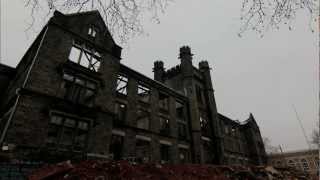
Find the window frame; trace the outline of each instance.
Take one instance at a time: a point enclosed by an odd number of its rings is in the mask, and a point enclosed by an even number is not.
[[[75,103],[86,105],[89,107],[92,107],[94,103],[95,98],[97,94],[98,88],[98,83],[95,81],[91,79],[76,75],[73,73],[64,71],[62,77],[64,82],[63,83],[65,90],[64,98],[69,100]],[[88,96],[88,93],[92,93],[92,94]]]
[[[69,149],[73,151],[85,151],[88,145],[91,122],[89,119],[77,118],[60,113],[55,112],[51,112],[49,117],[50,117],[48,124],[47,137],[46,142],[46,146],[61,149]],[[80,131],[85,131],[86,135],[83,141],[82,147],[76,145],[78,133]],[[49,132],[52,127],[58,128],[58,132],[55,138],[57,139],[53,141],[49,140],[50,138]],[[67,130],[71,130],[71,143],[69,144],[63,143],[64,139],[64,134]],[[70,120],[74,121],[74,125],[68,124],[70,125],[66,125],[66,120]],[[88,127],[84,128],[80,128],[79,125],[81,123],[86,123]],[[60,122],[54,122],[53,119],[54,117],[60,119]]]
[[[160,134],[167,135],[171,134],[170,133],[170,118],[163,116],[159,116],[159,130]]]
[[[93,47],[84,43],[81,43],[81,42],[77,40],[73,40],[73,43],[69,53],[68,59],[72,62],[77,64],[85,68],[95,72],[98,72],[101,66],[101,61],[102,57],[101,52],[98,51]],[[80,52],[74,54],[74,51],[75,53],[74,49],[75,49]],[[82,63],[88,63],[88,65],[86,66]],[[89,62],[81,62],[84,61],[86,60]],[[96,65],[98,62],[98,67],[96,67]],[[83,57],[85,58],[87,59],[83,59]],[[92,61],[95,60],[94,62]]]
[[[90,25],[88,29],[87,34],[88,35],[92,38],[96,38],[99,31],[97,27],[93,25]]]
[[[128,107],[127,109],[127,104],[126,104],[122,102],[116,101],[115,104],[115,114],[117,115],[116,118],[116,122],[121,124],[125,122],[127,117],[127,113]],[[124,108],[122,107],[120,106],[124,106]]]
[[[140,102],[146,103],[150,103],[151,99],[151,88],[143,82],[141,81],[138,82],[138,86],[137,90],[138,89],[137,93],[138,99]],[[144,98],[143,95],[146,95]]]
[[[117,76],[116,87],[116,93],[119,94],[124,95],[122,96],[127,96],[128,94],[128,82],[129,80],[127,76],[122,74],[118,74]]]
[[[137,113],[136,126],[137,128],[141,129],[150,130],[151,114],[149,111],[142,109],[138,109]],[[143,126],[139,126],[139,122],[138,121],[140,120],[145,120],[144,123],[147,124],[142,127]]]

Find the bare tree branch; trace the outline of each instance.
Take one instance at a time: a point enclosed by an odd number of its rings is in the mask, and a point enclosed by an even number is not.
[[[136,35],[143,33],[142,18],[143,13],[149,13],[152,19],[159,23],[159,13],[163,13],[168,4],[169,0],[47,0],[43,1],[37,0],[25,0],[25,6],[30,8],[31,16],[32,20],[28,29],[33,26],[35,21],[39,19],[34,17],[39,17],[39,13],[46,13],[46,18],[56,10],[58,10],[64,13],[69,13],[86,11],[91,10],[98,10],[102,14],[103,18],[109,29],[112,34],[120,39],[121,43],[125,43],[130,38]],[[42,5],[46,6],[45,12],[39,12],[39,7]]]
[[[239,35],[240,36],[245,32],[249,30],[255,31],[263,36],[263,33],[270,28],[274,28],[279,29],[282,24],[287,25],[290,31],[292,28],[292,23],[295,19],[298,11],[304,12],[303,11],[309,15],[310,19],[309,25],[312,31],[313,32],[316,27],[317,18],[319,17],[319,2],[316,0],[243,0],[241,11],[242,13],[240,19],[242,22],[242,26],[240,30]]]
[[[144,32],[142,24],[142,18],[145,13],[149,14],[154,22],[159,23],[159,14],[164,13],[165,10],[169,2],[174,0],[40,0],[24,0],[26,5],[30,10],[32,20],[28,29],[31,28],[41,15],[37,15],[41,9],[46,19],[56,10],[66,13],[81,12],[91,10],[98,10],[102,15],[106,24],[113,35],[114,36],[119,38],[122,43],[126,42],[130,38]],[[292,23],[295,19],[297,14],[299,11],[307,13],[310,17],[309,25],[312,31],[319,15],[319,4],[318,0],[243,0],[241,10],[240,21],[242,25],[240,29],[239,36],[248,31],[255,31],[262,36],[267,29],[279,29],[282,24],[287,25],[290,31],[292,28]],[[46,8],[38,8],[42,6]]]

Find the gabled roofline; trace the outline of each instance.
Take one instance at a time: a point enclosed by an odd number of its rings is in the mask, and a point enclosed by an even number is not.
[[[80,12],[75,13],[65,14],[57,10],[55,10],[54,15],[55,16],[62,15],[68,17],[76,16],[85,15],[90,15],[90,14],[94,15],[98,15],[98,16],[103,23],[104,27],[105,27],[106,31],[111,38],[112,42],[118,46],[116,42],[114,41],[113,37],[110,32],[109,28],[107,27],[106,23],[102,17],[99,11],[97,10],[86,11]]]

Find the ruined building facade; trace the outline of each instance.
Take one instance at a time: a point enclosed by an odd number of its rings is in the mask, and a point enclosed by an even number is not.
[[[232,120],[218,113],[214,93],[209,64],[205,61],[200,62],[198,67],[193,66],[191,49],[186,46],[180,47],[179,58],[182,63],[166,71],[162,61],[155,61],[153,80],[121,63],[121,48],[115,43],[97,10],[83,13],[69,14],[55,13],[30,47],[16,68],[0,65],[0,113],[1,157],[8,157],[12,159],[25,160],[56,161],[64,159],[73,159],[77,160],[94,158],[123,159],[140,162],[184,163],[219,164],[262,164],[266,162],[266,156],[259,129],[252,114],[243,124]]]

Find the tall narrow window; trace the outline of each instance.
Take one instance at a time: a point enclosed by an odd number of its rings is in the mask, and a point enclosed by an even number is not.
[[[202,93],[202,88],[201,90],[200,86],[196,86],[196,92],[197,100],[199,104],[203,104]]]
[[[75,136],[75,142],[74,146],[75,150],[80,150],[84,148],[86,143],[87,135],[88,128],[89,126],[88,122],[80,121],[79,121],[77,125],[77,130]]]
[[[123,144],[124,138],[122,136],[116,135],[112,135],[111,139],[110,148],[109,150],[112,155],[113,155],[113,159],[116,160],[121,160],[122,158]]]
[[[170,154],[169,149],[170,151],[170,147],[169,145],[161,144],[160,147],[161,163],[168,163],[170,160]]]
[[[176,101],[176,115],[177,119],[181,121],[185,121],[184,108],[184,107],[183,103],[182,103],[178,101]]]
[[[70,73],[65,72],[63,76],[63,78],[65,81],[65,86],[64,84],[66,95],[65,93],[65,98],[76,103],[78,103],[92,107],[91,106],[93,105],[95,94],[96,94],[97,86],[95,82],[84,78],[82,77],[77,77],[73,75]]]
[[[182,139],[185,139],[187,136],[187,122],[185,118],[184,111],[184,106],[182,102],[178,101],[177,100],[175,105],[176,107],[176,116],[178,124],[178,137]]]
[[[183,148],[179,148],[179,159],[181,164],[183,164],[189,162],[189,154],[188,149]]]
[[[161,109],[168,110],[169,108],[169,96],[165,94],[161,93],[159,93],[159,106]]]
[[[127,95],[127,91],[128,79],[126,76],[122,75],[118,75],[117,79],[117,83],[116,90],[118,94],[121,94],[126,96]]]
[[[210,142],[211,141],[203,141],[204,157],[204,162],[209,164],[212,163],[213,159],[213,153],[212,155],[213,150],[211,146],[212,146]]]
[[[160,133],[164,135],[169,135],[170,131],[169,120],[168,118],[160,117],[159,116],[160,120]]]
[[[116,115],[115,125],[118,125],[123,124],[126,118],[127,107],[126,104],[120,103],[121,102],[116,102],[115,112],[117,116]]]
[[[143,129],[149,129],[150,117],[150,113],[146,111],[142,110],[138,110],[138,114],[136,115],[138,115],[137,122],[137,127]]]
[[[80,65],[89,69],[93,71],[98,72],[98,71],[100,67],[101,56],[100,53],[93,48],[84,44],[79,43],[81,42],[74,41],[74,43],[71,49],[69,56],[69,60]]]
[[[94,26],[90,26],[88,30],[88,35],[92,37],[96,37],[97,33],[97,30]]]
[[[187,137],[187,131],[186,124],[182,122],[178,122],[178,137],[184,139]]]
[[[150,99],[150,88],[149,88],[145,85],[141,83],[139,83],[138,86],[138,94],[139,100],[145,102],[145,103],[149,103]]]
[[[146,163],[149,162],[150,158],[151,152],[150,142],[145,140],[137,139],[136,142],[136,155],[138,162],[142,163]]]
[[[203,136],[210,136],[209,133],[209,126],[207,118],[201,115],[200,116],[200,122],[201,132]]]

